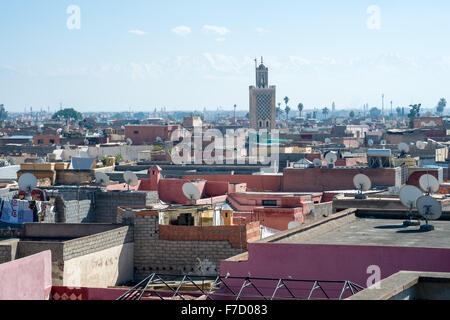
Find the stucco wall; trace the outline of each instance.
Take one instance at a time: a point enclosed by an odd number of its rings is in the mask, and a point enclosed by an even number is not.
[[[134,274],[134,243],[127,243],[126,244],[106,249],[65,261],[64,264],[64,276],[63,285],[68,286],[81,287],[86,286],[90,287],[103,288],[122,284],[133,279]]]

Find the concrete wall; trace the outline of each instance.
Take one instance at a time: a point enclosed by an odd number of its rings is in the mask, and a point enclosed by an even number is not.
[[[16,255],[17,245],[19,241],[18,239],[12,239],[8,240],[0,241],[0,264],[8,262],[14,260]]]
[[[51,267],[51,251],[45,251],[38,254],[3,264],[0,264],[0,300],[48,300],[52,286]]]

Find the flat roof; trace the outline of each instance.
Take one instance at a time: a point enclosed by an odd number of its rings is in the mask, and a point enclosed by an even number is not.
[[[418,226],[403,227],[403,219],[362,218],[354,216],[348,219],[338,219],[332,222],[327,226],[328,222],[324,224],[303,232],[297,233],[274,242],[283,243],[314,244],[341,245],[378,246],[410,247],[433,248],[450,248],[450,221],[431,221],[430,223],[435,227],[435,231],[425,232],[421,232]]]

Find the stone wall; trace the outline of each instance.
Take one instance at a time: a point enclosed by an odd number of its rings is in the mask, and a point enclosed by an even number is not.
[[[135,280],[141,280],[153,272],[179,274],[207,275],[214,276],[219,274],[220,261],[241,253],[246,250],[247,236],[256,239],[260,237],[259,223],[239,229],[239,225],[232,230],[228,228],[216,227],[215,232],[210,231],[205,234],[195,228],[187,228],[181,227],[179,233],[167,232],[171,226],[166,226],[161,235],[157,212],[148,211],[146,212],[136,212],[134,219],[134,252]],[[242,238],[242,249],[239,237],[240,231]]]

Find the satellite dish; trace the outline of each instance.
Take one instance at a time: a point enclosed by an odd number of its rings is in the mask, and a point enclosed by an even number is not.
[[[289,222],[288,226],[288,230],[297,229],[295,228],[301,227],[301,224],[296,221],[292,221],[290,222]]]
[[[420,225],[420,221],[416,222],[412,222],[412,210],[417,207],[416,205],[417,199],[421,197],[423,194],[421,190],[414,186],[408,185],[403,187],[400,191],[399,197],[402,204],[407,208],[408,208],[408,220],[403,221],[403,225],[406,226]]]
[[[315,167],[318,167],[322,166],[322,161],[319,159],[317,158],[313,160],[313,163]]]
[[[417,149],[424,150],[426,147],[427,143],[422,141],[417,141],[416,145]]]
[[[363,195],[363,191],[367,191],[371,189],[372,186],[370,178],[363,174],[358,174],[354,176],[353,181],[354,185],[357,190],[359,190],[358,195],[354,198],[357,199],[365,199],[367,198]]]
[[[358,140],[357,138],[357,140],[360,145],[364,143],[364,139],[359,138]]]
[[[330,138],[326,138],[325,141],[326,144],[330,144],[332,142]]]
[[[333,165],[335,164],[337,160],[337,156],[336,153],[332,152],[331,152],[327,154],[325,158],[326,162],[330,165],[331,165],[335,166]]]
[[[435,230],[433,226],[428,224],[428,220],[436,220],[440,218],[442,213],[442,208],[440,203],[435,199],[429,196],[421,196],[417,201],[416,205],[419,213],[426,221],[426,225],[420,227],[421,231],[430,231]]]
[[[192,201],[192,200],[196,200],[200,199],[201,195],[201,193],[197,186],[195,184],[191,183],[185,183],[182,188],[182,190],[185,196]]]
[[[403,153],[404,153],[404,154],[409,152],[409,146],[405,143],[401,143],[398,145],[398,149]]]
[[[10,165],[14,165],[14,158],[13,158],[9,156],[8,155],[7,160]]]
[[[371,146],[375,145],[374,144],[374,141],[371,139],[368,140],[368,145]]]
[[[123,176],[125,181],[128,186],[128,191],[130,187],[131,186],[135,186],[137,185],[139,180],[138,181],[137,175],[132,172],[128,171],[123,174]]]
[[[425,174],[420,177],[419,182],[421,189],[429,194],[438,192],[440,186],[438,180],[433,176],[429,174]]]
[[[98,184],[102,186],[108,186],[110,181],[109,177],[106,174],[102,172],[96,172],[95,175],[96,180],[97,184]]]
[[[37,179],[33,174],[28,173],[21,175],[21,176],[18,181],[19,187],[19,189],[26,192],[26,193],[30,193],[31,191],[37,187]]]
[[[383,145],[387,145],[387,141],[385,140],[381,140],[380,144]]]
[[[60,128],[56,130],[57,134],[60,135],[62,134],[63,130],[64,129]]]
[[[129,138],[128,137],[126,141],[127,145],[132,145],[133,143],[133,141]]]
[[[84,140],[84,145],[89,145],[89,140],[87,139]]]

